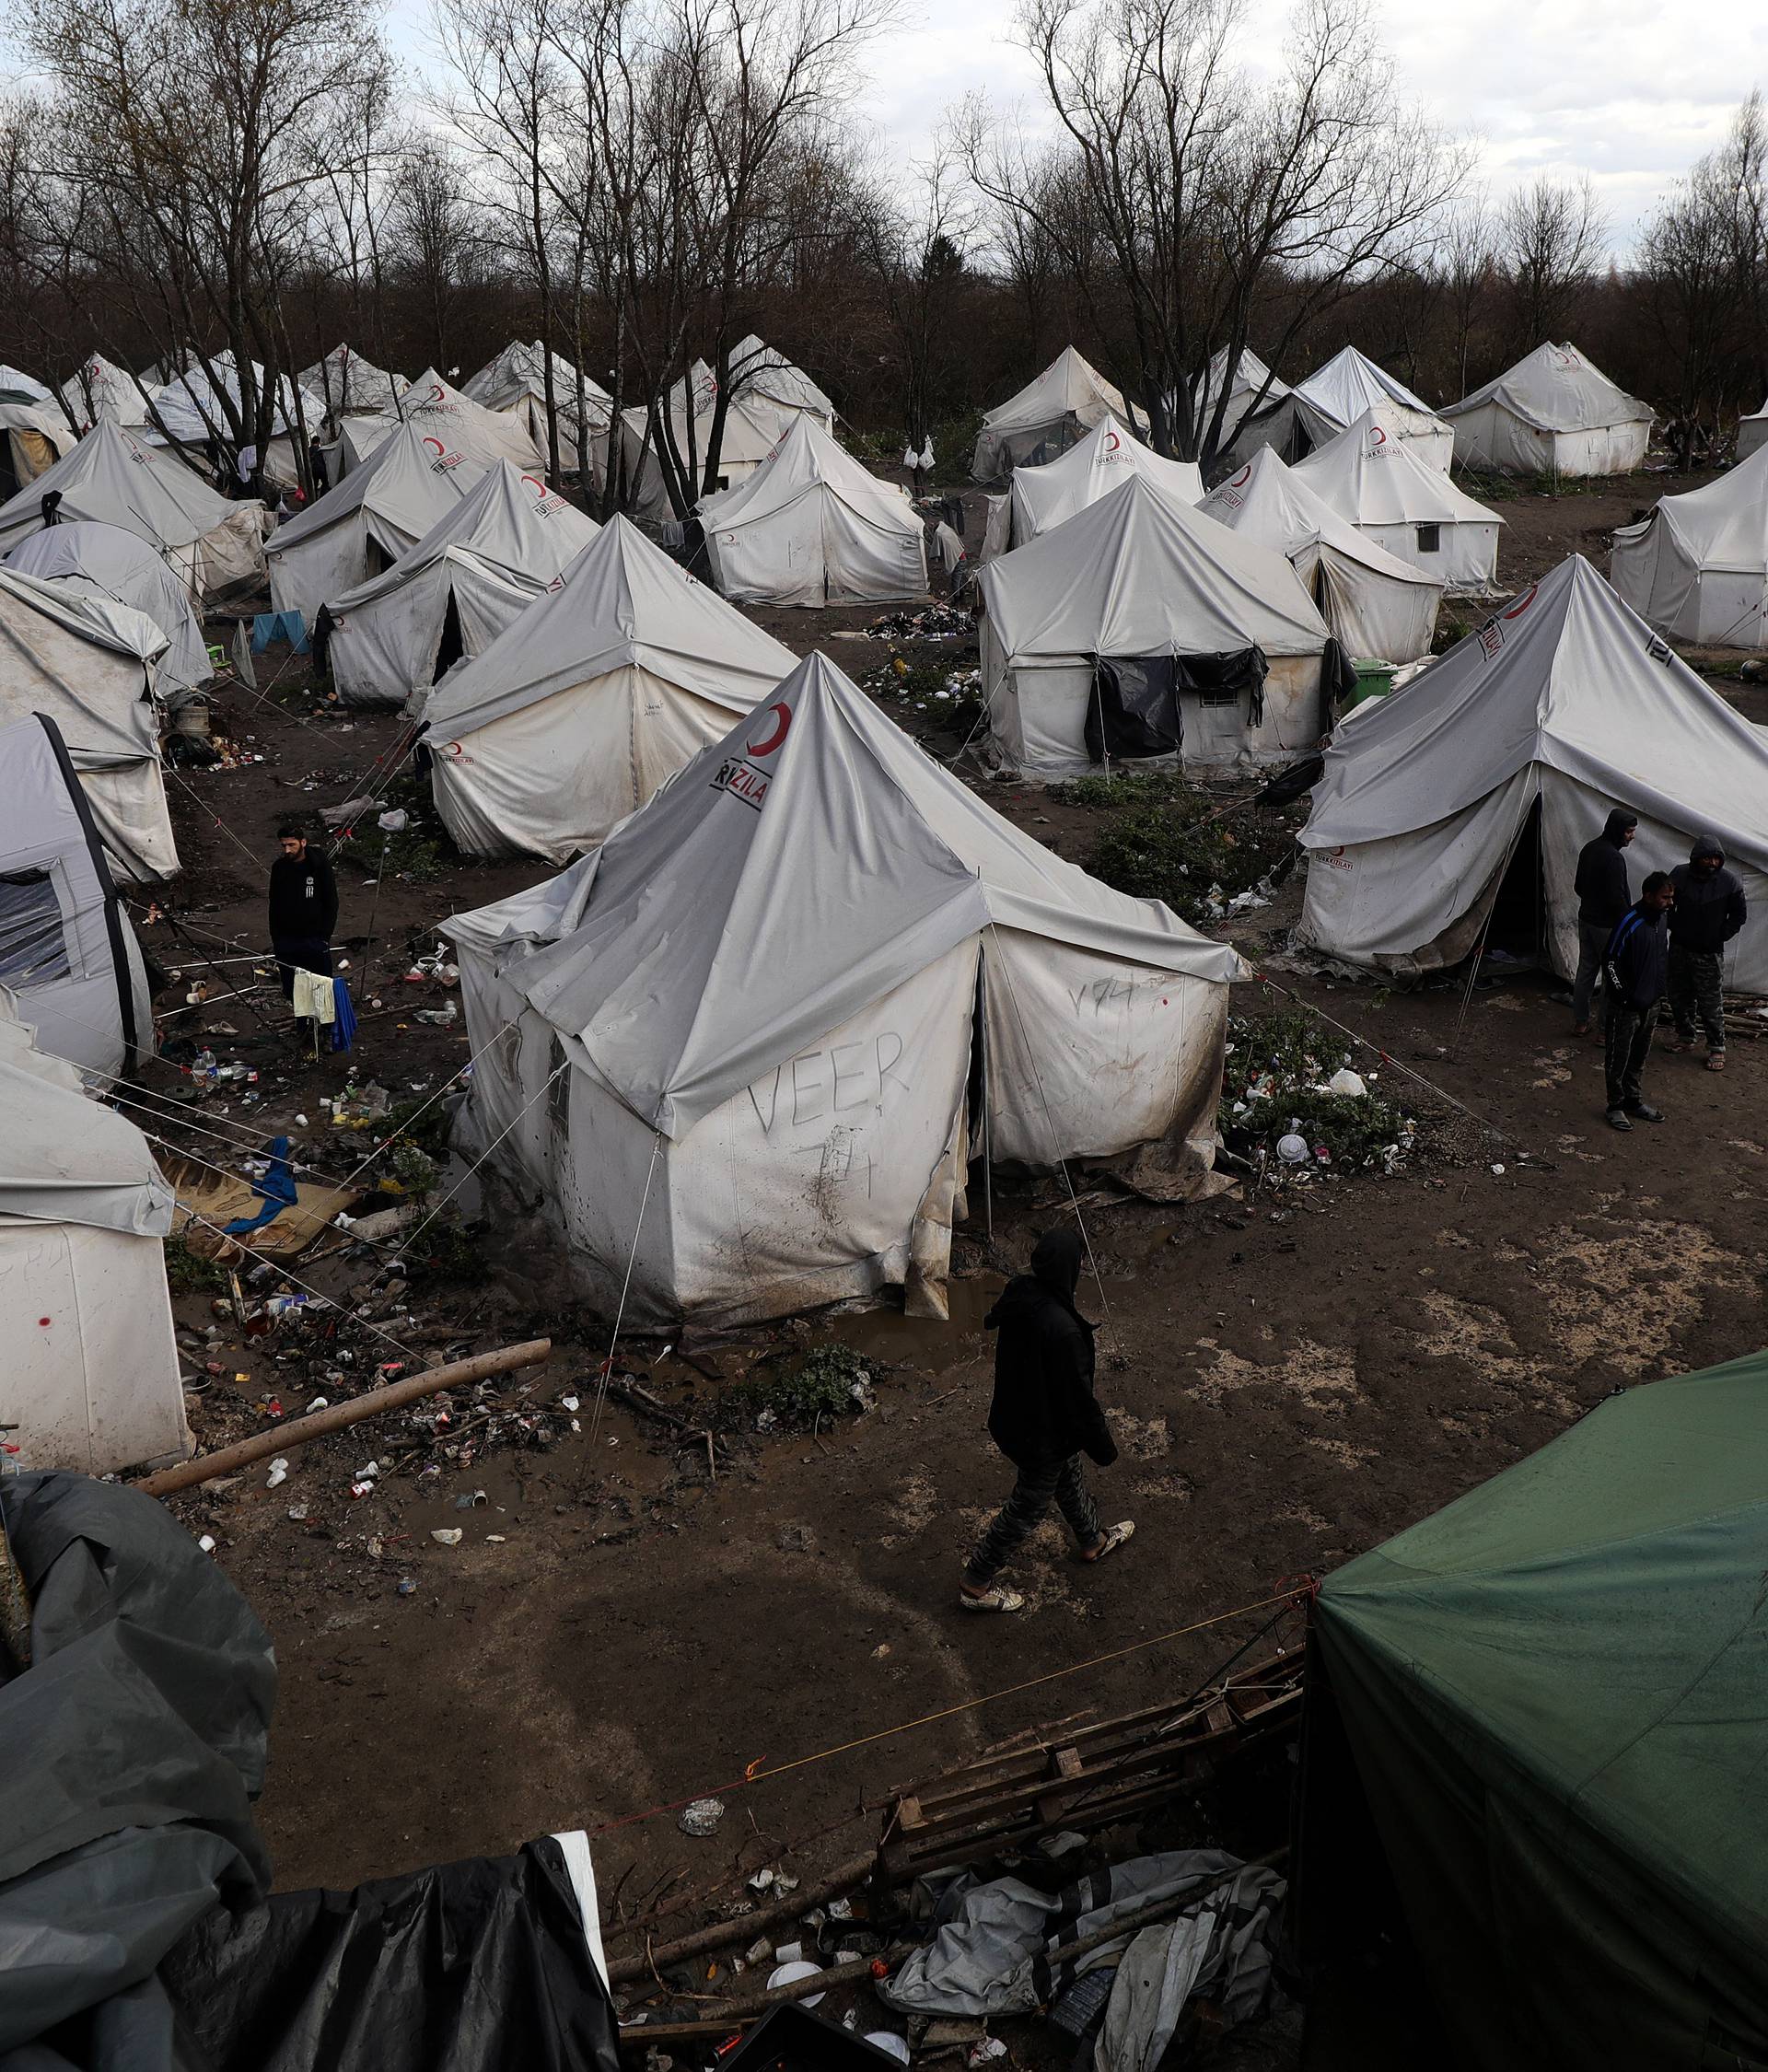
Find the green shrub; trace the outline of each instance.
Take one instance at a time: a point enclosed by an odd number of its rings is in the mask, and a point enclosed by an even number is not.
[[[226,1274],[217,1263],[192,1251],[184,1239],[176,1235],[166,1238],[163,1249],[169,1286],[173,1295],[224,1292],[227,1285]]]
[[[821,1346],[762,1373],[755,1372],[726,1393],[726,1402],[752,1415],[770,1410],[782,1424],[807,1427],[855,1409],[854,1387],[869,1374],[867,1363],[849,1347],[840,1344]]]
[[[1221,821],[1198,822],[1170,805],[1146,802],[1113,812],[1104,820],[1085,867],[1104,882],[1133,896],[1162,900],[1191,925],[1202,926],[1220,917],[1216,893],[1223,902],[1257,887],[1272,871],[1293,857],[1293,838],[1287,830],[1243,823],[1237,832]]]

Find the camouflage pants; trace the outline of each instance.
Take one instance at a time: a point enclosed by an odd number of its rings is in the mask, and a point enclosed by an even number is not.
[[[1080,1547],[1089,1547],[1099,1540],[1101,1528],[1096,1505],[1087,1484],[1079,1454],[1056,1462],[1018,1469],[1017,1480],[1005,1506],[989,1524],[966,1564],[965,1579],[973,1585],[987,1585],[1042,1521],[1053,1499]]]
[[[1723,952],[1690,950],[1672,943],[1669,952],[1668,994],[1678,1036],[1684,1043],[1695,1041],[1697,1019],[1711,1051],[1724,1051],[1726,1043],[1722,993]]]

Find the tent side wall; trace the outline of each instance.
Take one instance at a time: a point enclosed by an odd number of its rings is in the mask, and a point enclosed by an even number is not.
[[[1452,416],[1457,457],[1464,469],[1528,475],[1550,471],[1554,465],[1553,435],[1535,430],[1497,402],[1491,399],[1467,413]]]
[[[442,639],[452,607],[460,631],[460,657],[477,656],[541,593],[471,558],[449,554],[377,598],[335,620],[327,652],[340,702],[355,707],[401,707],[425,694],[436,680]]]
[[[1648,449],[1651,424],[1635,421],[1589,430],[1557,433],[1553,436],[1553,465],[1560,474],[1574,477],[1598,477],[1634,471],[1644,464]]]
[[[1443,590],[1427,585],[1403,582],[1340,554],[1334,548],[1316,543],[1309,566],[1295,564],[1344,652],[1352,658],[1406,662],[1431,653]]]
[[[1485,588],[1495,582],[1501,527],[1499,522],[1444,521],[1432,529],[1439,544],[1432,550],[1420,545],[1425,527],[1411,521],[1384,524],[1362,523],[1357,528],[1365,536],[1399,559],[1444,582],[1448,590]]]
[[[984,429],[978,437],[971,471],[973,480],[991,483],[1009,476],[1015,467],[1032,461],[1053,459],[1080,438],[1090,425],[1081,414],[1071,412],[1041,425],[998,432]]]

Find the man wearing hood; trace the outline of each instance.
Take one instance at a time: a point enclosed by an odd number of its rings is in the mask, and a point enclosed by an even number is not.
[[[1078,1232],[1064,1228],[1038,1239],[1028,1273],[1012,1278],[983,1322],[997,1332],[995,1382],[987,1429],[995,1445],[1018,1472],[1006,1504],[985,1530],[963,1569],[959,1603],[965,1611],[1011,1612],[1023,1608],[1022,1595],[994,1584],[995,1576],[1043,1519],[1053,1499],[1073,1533],[1080,1560],[1097,1562],[1121,1547],[1134,1533],[1133,1520],[1103,1529],[1081,1466],[1083,1452],[1102,1467],[1117,1460],[1117,1449],[1094,1392],[1094,1326],[1081,1316],[1074,1302],[1083,1254]]]
[[[1716,837],[1704,833],[1692,844],[1689,863],[1676,867],[1670,874],[1676,900],[1671,913],[1668,972],[1668,995],[1677,1033],[1669,1048],[1682,1053],[1695,1043],[1697,1018],[1708,1043],[1707,1070],[1724,1070],[1726,1044],[1722,988],[1724,947],[1743,928],[1748,907],[1739,879],[1725,867],[1725,851]]]
[[[1579,957],[1572,995],[1575,1036],[1588,1033],[1594,988],[1600,974],[1610,937],[1632,902],[1624,850],[1633,841],[1637,823],[1636,815],[1621,808],[1610,811],[1603,830],[1580,851],[1573,887],[1578,899]]]

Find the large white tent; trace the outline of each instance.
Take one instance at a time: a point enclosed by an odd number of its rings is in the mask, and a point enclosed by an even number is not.
[[[736,487],[765,461],[791,423],[793,413],[776,408],[760,395],[739,391],[728,400],[720,442],[717,478],[721,490]],[[696,360],[689,374],[673,385],[668,396],[666,417],[677,457],[690,471],[689,502],[696,502],[719,392],[715,373],[703,361]],[[662,426],[644,406],[622,412],[622,431],[631,506],[636,515],[656,521],[668,520],[673,512],[657,448]]]
[[[1768,842],[1761,805],[1768,791],[1768,740],[1705,684],[1640,620],[1581,556],[1572,556],[1399,692],[1358,713],[1332,744],[1302,841],[1310,859],[1300,940],[1337,957],[1405,975],[1459,963],[1478,943],[1509,871],[1513,902],[1561,975],[1570,977],[1577,962],[1576,857],[1616,806],[1636,812],[1640,825],[1627,857],[1633,879],[1684,861],[1696,833],[1716,833],[1748,890],[1751,920],[1727,951],[1727,984],[1752,993],[1768,992]]]
[[[272,599],[276,611],[297,611],[310,628],[322,605],[389,569],[477,485],[486,470],[413,425],[398,425],[363,464],[304,510],[279,527],[265,547]]]
[[[31,1027],[0,996],[0,1426],[29,1469],[64,1468],[96,1475],[185,1458],[191,1451],[163,1247],[173,1216],[173,1197],[142,1131],[118,1112],[86,1097],[75,1069],[33,1044]]]
[[[77,443],[77,437],[57,402],[0,401],[0,496],[8,496],[38,480]]]
[[[1066,777],[1134,754],[1177,752],[1186,769],[1224,770],[1284,761],[1312,746],[1322,730],[1322,671],[1331,637],[1326,623],[1284,555],[1165,495],[1146,474],[1134,473],[1124,484],[1033,541],[988,564],[982,571],[981,653],[992,755],[1034,776]],[[1146,707],[1146,745],[1137,747],[1132,716],[1138,704]]]
[[[61,582],[42,581],[0,565],[0,726],[37,714],[54,719],[64,735],[106,851],[120,874],[143,882],[167,878],[180,867],[166,797],[153,687],[157,661],[168,646],[167,635],[145,614]]]
[[[207,682],[213,674],[207,646],[186,586],[143,539],[123,528],[87,520],[56,524],[28,536],[6,554],[5,566],[41,581],[55,581],[145,614],[165,634],[168,646],[155,666],[154,692],[162,702],[170,702]]]
[[[486,470],[473,489],[383,574],[327,601],[329,664],[339,699],[351,705],[413,704],[456,660],[478,655],[541,594],[553,585],[598,530],[596,523],[545,486],[542,481],[503,461]]]
[[[1195,463],[1165,459],[1137,438],[1113,416],[1107,416],[1058,458],[1041,465],[1022,464],[1014,470],[1007,492],[990,498],[982,554],[984,561],[1048,531],[1120,485],[1131,472],[1142,472],[1168,495],[1190,506],[1203,499],[1202,477]]]
[[[1393,556],[1321,499],[1268,447],[1204,498],[1199,509],[1221,524],[1285,556],[1348,656],[1403,662],[1429,654],[1444,588],[1442,579]]]
[[[147,541],[201,600],[263,574],[263,536],[269,515],[259,502],[234,503],[222,496],[176,457],[150,445],[111,421],[104,418],[60,462],[0,506],[0,553],[45,525],[44,502],[53,495],[59,520],[83,519],[119,525]]]
[[[542,455],[549,451],[545,398],[547,352],[542,341],[511,343],[465,383],[462,393],[491,410],[518,413]],[[583,413],[579,423],[576,367],[555,352],[551,357],[561,448],[560,466],[564,472],[579,472],[587,444],[594,468],[605,457],[612,399],[586,371],[583,378]]]
[[[242,437],[235,435],[232,419],[243,410],[241,381],[230,353],[222,352],[204,361],[196,358],[185,372],[167,383],[154,396],[154,424],[144,436],[155,442],[162,435],[175,444],[205,449],[215,443],[231,452],[251,443],[251,427],[246,425]],[[290,487],[299,480],[295,441],[318,437],[326,414],[321,399],[297,387],[285,376],[276,377],[269,437],[259,459],[263,478],[279,487]],[[268,378],[264,367],[251,362],[254,389],[262,398]]]
[[[458,948],[474,1058],[466,1134],[540,1189],[589,1298],[640,1326],[736,1323],[902,1286],[912,1313],[944,1315],[949,1246],[971,1154],[1046,1171],[1062,1159],[1134,1157],[1143,1185],[1176,1195],[1207,1187],[1234,951],[1198,936],[1164,907],[1110,890],[1010,825],[929,759],[824,658],[813,655],[749,716],[559,879],[444,925]]]
[[[1258,355],[1247,347],[1238,356],[1231,376],[1227,371],[1227,347],[1216,351],[1204,376],[1191,385],[1200,436],[1207,433],[1216,403],[1226,384],[1227,401],[1222,418],[1221,443],[1224,448],[1231,444],[1239,426],[1254,410],[1262,410],[1290,392],[1288,385],[1276,376]]]
[[[1052,459],[1108,416],[1133,426],[1135,421],[1121,391],[1107,381],[1073,346],[1068,346],[1042,373],[984,417],[972,458],[971,474],[980,481],[1001,479],[1021,463]]]
[[[320,399],[326,419],[332,424],[349,415],[382,416],[395,414],[399,402],[411,385],[404,377],[378,367],[343,342],[299,376],[300,384],[308,393]]]
[[[449,384],[432,367],[418,377],[400,401],[400,416],[422,433],[438,437],[446,448],[488,468],[504,460],[518,470],[543,472],[547,458],[523,418],[517,413],[491,410]]]
[[[10,365],[0,363],[0,400],[30,402],[52,402],[54,399],[52,390],[39,379]]]
[[[810,376],[754,333],[747,335],[729,350],[728,363],[732,386],[739,395],[748,395],[784,413],[809,413],[827,433],[834,433],[836,413],[832,400]]]
[[[1353,346],[1347,346],[1286,394],[1246,420],[1232,443],[1231,458],[1241,462],[1262,448],[1273,448],[1285,462],[1297,462],[1343,432],[1371,409],[1381,410],[1385,422],[1422,461],[1447,471],[1454,457],[1454,428],[1402,383]]]
[[[1768,444],[1768,402],[1760,411],[1741,416],[1739,422],[1736,444],[1735,460],[1740,463]]]
[[[149,992],[137,939],[120,899],[86,788],[55,721],[37,712],[0,725],[0,997],[9,994],[37,1030],[41,1047],[97,1077],[110,1078],[131,1071],[155,1050]]]
[[[1611,564],[1611,579],[1619,594],[1653,626],[1671,638],[1692,644],[1746,648],[1768,647],[1768,446],[1716,480],[1694,491],[1661,498],[1644,521],[1616,530]]]
[[[1455,428],[1458,456],[1463,467],[1525,474],[1555,472],[1578,478],[1628,472],[1644,463],[1654,414],[1648,406],[1621,390],[1572,343],[1544,343],[1498,377],[1439,413]]]
[[[702,502],[697,508],[715,583],[725,597],[737,601],[803,607],[905,600],[927,594],[924,526],[902,489],[878,479],[843,450],[809,413],[798,413],[768,460],[739,483]]]
[[[149,422],[149,398],[160,383],[138,378],[99,355],[93,355],[61,389],[62,400],[83,433],[106,417],[124,427],[138,428]]]
[[[791,652],[681,568],[622,516],[615,516],[577,556],[557,588],[538,599],[477,657],[461,664],[436,685],[423,709],[435,804],[454,842],[470,854],[530,853],[560,864],[595,845],[692,758],[767,696],[797,663]]]
[[[1390,411],[1371,408],[1345,430],[1296,466],[1295,472],[1307,487],[1390,554],[1440,578],[1450,592],[1483,589],[1495,582],[1501,517],[1462,492],[1444,471],[1419,459]]]

